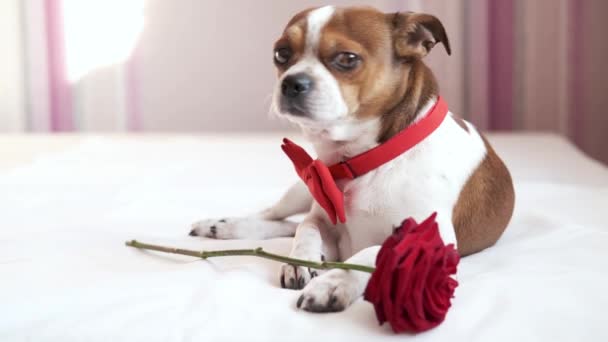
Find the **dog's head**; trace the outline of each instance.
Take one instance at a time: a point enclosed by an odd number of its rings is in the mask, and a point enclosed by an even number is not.
[[[419,86],[408,80],[411,69],[440,41],[450,54],[450,47],[444,27],[436,17],[412,12],[385,14],[371,8],[337,8],[328,6],[302,11],[292,18],[274,47],[274,62],[278,70],[279,79],[274,92],[274,105],[278,113],[299,124],[306,126],[328,126],[350,122],[360,122],[381,116],[399,103],[412,87]]]

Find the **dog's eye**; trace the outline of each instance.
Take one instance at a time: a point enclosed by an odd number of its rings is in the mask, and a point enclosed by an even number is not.
[[[292,55],[292,51],[288,48],[283,47],[285,48],[279,48],[275,50],[274,57],[275,63],[279,64],[280,65],[286,64],[288,62]]]
[[[347,52],[341,52],[336,55],[333,60],[332,63],[336,68],[342,71],[348,71],[352,70],[358,66],[362,59],[357,55],[353,53]]]

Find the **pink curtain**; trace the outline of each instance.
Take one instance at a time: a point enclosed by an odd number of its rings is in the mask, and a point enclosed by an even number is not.
[[[45,28],[47,43],[47,59],[49,88],[49,103],[50,131],[70,131],[74,129],[72,101],[72,87],[70,83],[67,79],[65,51],[62,10],[62,2],[59,0],[45,0],[44,5],[46,27]]]
[[[608,30],[608,0],[385,0],[378,4],[386,11],[403,10],[423,11],[437,15],[446,27],[452,44],[453,56],[448,56],[440,49],[433,51],[428,60],[439,80],[443,95],[449,103],[451,109],[484,130],[555,132],[567,137],[592,157],[608,163],[608,116],[604,112],[608,105],[608,67],[608,41],[605,34]],[[164,31],[163,22],[150,18],[148,30],[144,35],[143,46],[126,65],[108,71],[119,76],[105,77],[89,76],[77,84],[70,84],[65,77],[65,53],[62,39],[61,0],[26,1],[26,9],[43,2],[46,42],[47,46],[40,45],[47,59],[41,64],[47,68],[49,78],[39,78],[48,84],[48,96],[30,96],[30,108],[44,108],[48,97],[48,115],[36,109],[30,113],[33,130],[145,130],[147,121],[154,116],[163,118],[167,115],[151,103],[145,84],[152,83],[164,89],[179,80],[176,76],[209,66],[202,60],[184,64],[182,55],[176,53],[173,63],[163,65],[167,72],[159,74],[157,68],[150,68],[146,61],[158,61],[157,54],[148,54],[149,46],[164,46],[163,36],[150,33]],[[169,102],[189,104],[183,108],[202,108],[191,113],[179,111],[170,114],[175,122],[201,123],[177,128],[186,131],[195,128],[217,130],[218,122],[198,119],[205,108],[225,108],[213,103],[198,104],[197,97],[185,92],[178,98],[165,99]],[[259,36],[266,36],[299,8],[318,4],[312,0],[286,6],[272,7],[275,12],[268,14],[268,31],[260,29]],[[268,80],[268,84],[260,84],[260,88],[271,90],[272,65],[265,59],[250,61],[256,65],[264,65],[267,69],[248,70],[252,78]],[[109,84],[119,87],[109,96],[118,99],[109,104],[97,102],[99,89],[107,89]],[[268,57],[258,50],[270,47],[256,45],[244,55]],[[264,101],[242,97],[241,109]],[[29,59],[41,58],[35,49],[29,49]],[[243,130],[244,121],[234,123],[234,130]],[[221,46],[223,38],[218,34],[218,40],[206,43]],[[240,1],[227,1],[223,6],[239,6]],[[206,6],[192,0],[188,6]],[[192,84],[190,88],[198,89],[205,84]],[[48,128],[34,123],[45,122],[46,115]],[[224,101],[222,95],[209,101]],[[263,109],[255,108],[255,115],[262,114]],[[109,113],[117,113],[109,124]],[[339,1],[341,5],[350,5],[351,1]],[[30,78],[42,73],[30,71]],[[177,6],[168,1],[163,6]],[[191,23],[193,32],[199,28]],[[39,21],[31,19],[30,26]],[[30,80],[30,87],[38,85]],[[168,17],[172,11],[163,11]],[[157,81],[145,83],[145,79]]]
[[[592,157],[608,163],[608,117],[605,113],[608,103],[607,89],[608,69],[604,66],[608,58],[608,40],[605,35],[608,30],[608,21],[604,18],[608,10],[608,1],[600,0],[423,0],[410,0],[405,2],[404,7],[436,14],[444,23],[453,44],[453,57],[448,57],[440,51],[434,51],[429,60],[440,80],[443,94],[450,102],[451,108],[483,129],[509,131],[516,130],[556,132],[567,137]]]

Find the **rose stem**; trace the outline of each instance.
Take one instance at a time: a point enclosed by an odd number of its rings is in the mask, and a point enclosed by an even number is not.
[[[205,251],[197,251],[156,245],[139,242],[135,240],[125,242],[128,247],[158,251],[168,253],[184,255],[205,259],[213,257],[232,256],[254,256],[277,261],[299,266],[307,267],[315,269],[337,269],[354,270],[371,273],[375,270],[375,268],[363,265],[326,261],[318,262],[287,257],[267,252],[260,247],[253,249],[239,249],[227,250]]]

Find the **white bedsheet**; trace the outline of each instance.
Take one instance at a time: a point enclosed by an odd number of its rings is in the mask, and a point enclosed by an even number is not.
[[[296,177],[279,148],[280,136],[170,136],[0,137],[0,341],[366,341],[370,340],[471,341],[608,341],[608,218],[608,170],[580,153],[566,141],[553,135],[493,135],[490,139],[511,170],[515,181],[517,198],[514,219],[497,246],[462,260],[457,274],[460,284],[446,321],[436,329],[419,335],[394,335],[388,326],[378,327],[371,304],[360,300],[341,314],[311,314],[295,309],[298,292],[279,288],[276,263],[260,259],[240,257],[203,261],[185,257],[139,251],[123,245],[129,239],[194,249],[213,249],[258,247],[287,255],[291,239],[260,241],[217,241],[187,236],[190,223],[199,218],[242,215],[254,212],[273,202]]]

